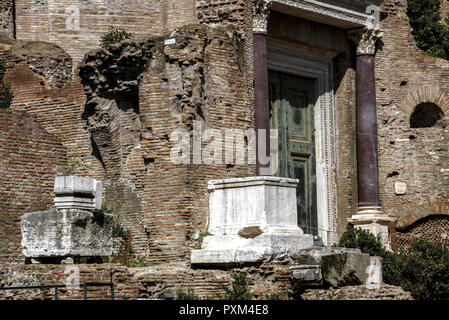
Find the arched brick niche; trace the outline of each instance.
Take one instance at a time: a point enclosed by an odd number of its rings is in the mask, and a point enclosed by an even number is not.
[[[449,214],[437,214],[435,215],[431,215],[425,216],[407,225],[403,224],[401,228],[396,230],[396,243],[399,250],[408,248],[413,239],[421,239],[432,242],[445,243],[449,243]]]
[[[441,111],[444,115],[447,115],[449,111],[449,95],[444,91],[437,86],[424,86],[410,91],[407,95],[398,106],[400,110],[404,112],[407,116],[411,117],[416,111],[418,106],[421,108],[426,105],[431,106],[438,106]]]

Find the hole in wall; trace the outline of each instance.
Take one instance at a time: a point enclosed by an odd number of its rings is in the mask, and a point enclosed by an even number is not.
[[[399,174],[399,172],[395,171],[388,173],[387,178],[391,178],[395,176],[398,176]]]
[[[427,103],[422,103],[417,105],[414,110],[410,118],[410,128],[424,128],[433,127],[444,115],[441,109],[435,104],[426,102]]]

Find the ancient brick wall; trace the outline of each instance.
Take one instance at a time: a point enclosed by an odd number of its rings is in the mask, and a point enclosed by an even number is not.
[[[236,29],[237,37],[237,43],[239,64],[242,68],[245,79],[245,85],[251,96],[253,96],[254,61],[253,56],[253,8],[252,1],[240,0],[222,0],[212,1],[196,0],[196,14],[198,23],[213,26],[228,26]]]
[[[32,55],[30,61],[52,61],[58,63],[56,67],[41,76],[38,70],[32,73],[27,59],[23,59],[22,53],[30,54],[23,47],[33,46],[34,42],[17,45],[15,41],[9,41],[0,56],[7,62],[8,70],[4,81],[11,83],[14,99],[10,109],[24,111],[28,114],[34,116],[35,120],[49,132],[60,139],[63,144],[67,149],[67,157],[65,161],[65,169],[60,175],[70,174],[94,177],[104,182],[104,198],[106,202],[119,202],[118,212],[114,212],[124,227],[133,229],[133,245],[136,252],[140,255],[148,255],[148,239],[143,229],[140,214],[140,202],[136,200],[137,196],[134,185],[126,182],[108,181],[105,175],[106,167],[111,158],[103,159],[99,153],[96,145],[87,129],[87,121],[84,115],[85,111],[86,97],[83,86],[78,76],[71,78],[71,64],[69,70],[69,77],[64,83],[58,81],[51,82],[47,79],[59,79],[48,75],[58,74],[58,66],[65,64],[65,59],[56,60],[48,51],[58,54],[60,48],[54,46],[53,50],[47,50],[46,54],[38,56]],[[132,158],[127,160],[127,164],[132,172],[136,162]],[[109,143],[113,143],[114,139],[110,139]],[[120,172],[120,165],[116,167]],[[63,84],[59,88],[57,84]],[[122,151],[118,150],[118,154]]]
[[[239,0],[224,0],[212,1],[196,0],[196,13],[198,18],[198,22],[204,24],[211,24],[220,25],[228,23],[236,25],[245,23],[245,1]]]
[[[4,81],[10,83],[14,98],[10,110],[14,112],[19,112],[24,118],[33,117],[33,121],[45,131],[48,136],[35,141],[36,149],[32,148],[30,152],[41,149],[39,165],[43,167],[47,162],[50,169],[41,172],[33,168],[34,162],[30,161],[28,166],[16,163],[11,172],[15,170],[23,170],[24,174],[19,176],[24,179],[16,183],[18,188],[30,189],[34,191],[25,197],[24,192],[16,190],[18,196],[27,198],[26,207],[21,208],[10,217],[10,222],[3,224],[13,229],[8,232],[2,232],[2,240],[6,241],[13,250],[20,250],[20,228],[18,224],[20,216],[16,214],[49,209],[52,205],[53,199],[52,193],[56,171],[59,176],[68,174],[70,168],[73,174],[91,176],[102,180],[104,169],[93,153],[89,134],[84,127],[86,121],[82,119],[86,98],[79,78],[71,79],[71,59],[58,47],[51,44],[18,42],[11,39],[0,39],[0,57],[6,62],[7,70]],[[49,144],[56,139],[65,148],[63,159],[57,158],[62,168],[55,168],[53,157],[59,157],[58,153],[54,154],[44,145],[46,138]],[[31,178],[38,173],[46,176],[45,181],[41,181],[42,189],[35,185]],[[21,203],[20,199],[10,199],[6,202],[13,208]],[[46,206],[41,205],[41,199],[45,199]],[[30,180],[26,180],[28,171]],[[32,136],[28,141],[34,141]],[[4,152],[3,145],[0,150]]]
[[[234,39],[238,36],[233,29],[209,28],[198,24],[178,29],[165,37],[134,41],[128,41],[109,47],[108,52],[99,49],[87,55],[80,68],[87,96],[86,107],[84,111],[85,127],[90,135],[95,158],[101,163],[104,169],[105,201],[120,203],[119,218],[124,226],[133,230],[133,245],[138,253],[152,262],[162,262],[175,259],[186,260],[200,233],[207,230],[208,197],[206,187],[208,180],[253,175],[256,171],[253,165],[224,164],[224,155],[220,164],[208,165],[173,165],[170,157],[174,142],[169,141],[174,130],[181,129],[192,132],[193,121],[202,122],[202,130],[213,129],[223,130],[232,128],[244,130],[254,127],[252,97],[247,89],[240,62],[238,45]],[[209,143],[203,141],[203,149]]]
[[[63,174],[66,168],[66,149],[56,137],[50,134],[30,116],[24,112],[0,109],[0,236],[0,264],[24,264],[24,258],[21,252],[21,242],[20,219],[24,213],[50,209],[53,205],[53,189],[55,176]]]
[[[99,38],[113,25],[122,28],[139,36],[156,36],[177,27],[196,22],[194,0],[90,0],[86,1],[70,0],[16,0],[16,11],[17,39],[24,40],[40,40],[55,43],[68,52],[73,59],[75,67],[87,52],[99,46]]]
[[[15,32],[14,17],[13,0],[3,0],[0,4],[0,32],[5,32],[8,36],[13,37]]]
[[[1,57],[7,61],[8,69],[5,80],[11,83],[15,99],[10,109],[24,111],[31,115],[49,132],[59,137],[68,150],[67,166],[78,175],[87,175],[104,181],[105,202],[120,202],[118,216],[121,223],[133,231],[133,245],[140,256],[152,256],[155,261],[166,261],[173,258],[186,259],[200,232],[205,231],[207,227],[208,197],[206,188],[207,180],[252,175],[256,172],[254,166],[240,165],[172,165],[169,158],[171,145],[167,140],[172,131],[179,128],[191,130],[193,120],[203,121],[203,128],[221,129],[230,128],[245,130],[254,126],[252,99],[247,81],[243,75],[236,34],[233,30],[213,29],[196,25],[157,40],[156,50],[148,63],[150,67],[139,80],[144,69],[137,70],[137,56],[130,51],[125,53],[130,60],[120,59],[120,68],[133,65],[127,72],[120,72],[124,80],[113,88],[113,96],[106,93],[101,97],[103,105],[108,102],[107,116],[95,120],[90,110],[93,102],[90,98],[87,84],[83,87],[76,73],[72,79],[61,79],[32,66],[36,56],[23,54],[23,47],[29,47],[31,43],[5,40]],[[58,74],[58,67],[66,63],[66,58],[58,59],[52,74]],[[168,38],[176,38],[176,44],[165,46],[163,41]],[[45,51],[36,59],[40,61],[53,57]],[[143,57],[141,67],[145,67],[147,57]],[[123,95],[118,93],[115,88],[123,88]],[[59,52],[60,48],[55,46],[53,52]],[[131,92],[126,91],[127,85],[132,87]],[[107,68],[108,72],[114,73],[113,68]],[[146,51],[139,49],[136,54]],[[121,50],[121,45],[114,47]]]
[[[380,27],[386,32],[376,56],[376,68],[379,138],[379,171],[380,193],[383,210],[399,218],[399,226],[411,216],[444,213],[437,211],[446,210],[441,204],[447,203],[449,180],[449,174],[447,170],[449,166],[448,133],[448,118],[447,97],[449,85],[449,62],[430,57],[417,48],[410,30],[405,1],[385,1],[381,8],[382,21]],[[416,105],[430,101],[440,108],[446,115],[432,126],[412,128],[410,120]]]
[[[251,165],[224,164],[224,155],[221,163],[212,165],[198,164],[181,165],[171,163],[170,152],[174,145],[169,139],[173,131],[179,129],[192,131],[193,121],[200,121],[203,129],[220,129],[224,138],[224,129],[235,129],[246,130],[254,127],[252,98],[246,89],[234,42],[225,29],[211,29],[204,26],[197,25],[179,29],[172,37],[178,42],[174,45],[166,46],[158,53],[143,77],[140,89],[141,137],[141,151],[147,171],[142,202],[144,222],[150,235],[150,259],[155,262],[188,258],[191,248],[195,245],[198,234],[207,230],[208,208],[208,196],[206,187],[208,180],[255,175],[255,167]],[[203,150],[209,142],[203,141]]]
[[[75,174],[81,174],[99,178],[101,179],[103,170],[101,163],[92,155],[92,148],[89,134],[84,128],[86,122],[81,118],[84,110],[85,99],[83,88],[78,80],[74,80],[69,87],[63,88],[48,88],[48,84],[39,76],[31,71],[27,65],[21,63],[8,71],[5,76],[5,81],[11,83],[14,99],[10,109],[18,111],[24,111],[28,114],[34,116],[36,121],[41,125],[50,133],[59,138],[68,150],[68,165],[73,168]]]

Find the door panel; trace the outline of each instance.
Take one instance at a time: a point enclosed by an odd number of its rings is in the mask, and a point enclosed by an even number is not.
[[[297,191],[298,223],[305,233],[317,234],[316,183],[315,145],[314,136],[314,106],[315,102],[314,91],[314,80],[277,72],[269,71],[271,129],[278,129],[278,147],[277,162],[278,166],[274,174],[278,176],[300,179]]]

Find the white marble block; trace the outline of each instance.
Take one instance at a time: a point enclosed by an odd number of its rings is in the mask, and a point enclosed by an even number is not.
[[[215,235],[237,235],[240,230],[246,227],[258,227],[265,233],[274,233],[298,235],[302,235],[303,231],[298,226],[297,217],[296,188],[299,181],[295,179],[282,178],[276,177],[250,177],[225,180],[210,181],[207,188],[210,192],[210,219],[209,232]]]
[[[274,256],[283,253],[292,254],[299,250],[313,246],[313,235],[304,235],[297,221],[296,188],[299,180],[284,178],[263,176],[210,181],[208,187],[210,194],[209,211],[210,215],[208,232],[213,235],[204,238],[201,250],[192,250],[191,257],[191,264],[226,264],[263,262],[269,260]]]
[[[79,209],[91,211],[101,210],[102,200],[102,182],[91,178],[72,176],[67,176],[63,177],[56,177],[54,186],[55,198],[54,200],[56,208],[61,209]]]

